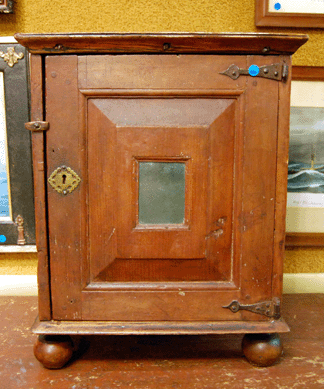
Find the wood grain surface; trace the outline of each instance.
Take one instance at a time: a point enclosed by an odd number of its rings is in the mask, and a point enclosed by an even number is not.
[[[15,34],[15,37],[19,43],[27,47],[33,53],[76,53],[80,52],[94,53],[98,52],[109,53],[119,53],[123,52],[136,53],[147,53],[151,52],[170,53],[191,53],[198,52],[203,53],[207,52],[211,53],[246,54],[293,54],[300,46],[306,42],[308,38],[306,34],[244,33],[221,33],[217,34],[207,33],[181,33],[131,34],[127,33],[121,34],[109,34],[97,33],[89,34],[75,33],[73,34]]]
[[[323,316],[324,294],[313,294],[301,295],[284,295],[283,304],[283,313],[291,329],[290,333],[281,335],[284,346],[284,353],[279,363],[267,368],[254,368],[243,358],[241,348],[242,335],[192,336],[86,336],[78,358],[73,359],[63,370],[46,370],[33,356],[33,345],[37,337],[31,333],[30,328],[37,313],[37,297],[0,297],[0,312],[3,319],[0,322],[0,333],[2,341],[2,351],[0,355],[1,387],[8,389],[46,389],[57,387],[64,389],[106,388],[117,389],[131,388],[138,389],[153,389],[157,387],[165,389],[209,389],[213,388],[256,389],[306,388],[319,389],[324,385],[323,377],[324,355],[324,325]],[[78,336],[73,339],[78,342]]]

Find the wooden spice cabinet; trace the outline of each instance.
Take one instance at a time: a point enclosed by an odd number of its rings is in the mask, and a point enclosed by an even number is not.
[[[35,356],[48,368],[62,367],[72,355],[72,343],[67,335],[84,334],[208,334],[244,333],[243,350],[250,362],[263,366],[271,364],[280,357],[282,349],[278,334],[290,330],[280,315],[284,245],[291,64],[290,57],[308,38],[304,35],[244,34],[67,34],[40,35],[17,34],[16,39],[30,50],[31,98],[31,121],[25,125],[32,132],[37,238],[39,265],[39,319],[32,329],[40,336],[35,347]],[[155,198],[157,192],[166,192],[164,184],[171,190],[164,196]],[[162,174],[162,183],[152,184]],[[143,210],[148,203],[148,214]]]

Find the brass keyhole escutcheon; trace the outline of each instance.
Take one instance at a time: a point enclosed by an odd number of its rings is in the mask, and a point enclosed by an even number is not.
[[[73,171],[70,167],[62,166],[56,169],[49,177],[48,181],[52,188],[61,194],[66,195],[70,193],[77,188],[81,180],[77,173]]]

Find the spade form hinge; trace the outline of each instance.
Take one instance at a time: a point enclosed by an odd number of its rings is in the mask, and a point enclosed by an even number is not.
[[[235,300],[231,302],[228,306],[224,306],[223,308],[231,310],[233,313],[237,313],[240,310],[244,310],[276,319],[279,319],[281,315],[280,308],[281,302],[279,298],[274,298],[269,301],[264,301],[253,304],[241,304]]]
[[[238,79],[242,75],[254,77],[260,77],[278,81],[286,81],[288,77],[289,66],[285,63],[274,63],[276,64],[266,65],[260,67],[256,65],[252,65],[247,69],[243,69],[238,67],[237,65],[233,64],[226,70],[219,74],[225,75],[229,77],[234,80]]]

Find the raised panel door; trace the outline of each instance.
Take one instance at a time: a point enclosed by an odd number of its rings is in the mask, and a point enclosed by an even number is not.
[[[275,184],[275,162],[277,106],[262,99],[267,85],[268,98],[277,97],[279,84],[270,80],[259,80],[250,86],[246,79],[234,81],[220,74],[234,61],[241,66],[248,66],[246,57],[221,58],[216,56],[166,56],[152,55],[145,66],[144,56],[107,56],[96,62],[95,56],[81,57],[74,56],[48,57],[46,61],[47,120],[52,124],[47,139],[48,174],[59,166],[65,165],[77,172],[82,181],[76,190],[65,196],[49,189],[48,195],[53,315],[54,319],[127,321],[240,320],[241,312],[234,314],[224,307],[234,300],[271,299],[271,271],[272,255]],[[269,229],[259,230],[257,222],[268,219]],[[255,314],[245,313],[244,320],[255,320]],[[192,69],[197,70],[192,78]],[[261,110],[265,119],[260,119]],[[258,320],[267,319],[258,315]]]

